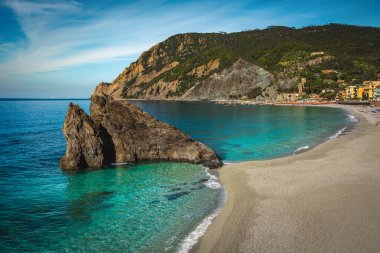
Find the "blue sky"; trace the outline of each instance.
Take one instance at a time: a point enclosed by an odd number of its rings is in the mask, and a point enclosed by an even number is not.
[[[168,1],[162,0],[148,1],[97,1],[93,0],[77,1],[52,1],[0,0],[0,97],[69,97],[74,98],[89,97],[96,84],[102,81],[110,82],[131,62],[137,59],[139,54],[159,42],[176,33],[195,32],[216,32],[220,31],[231,32],[277,25],[301,27],[313,24],[340,23],[362,25],[380,26],[380,0],[356,1],[323,0],[311,1],[287,0],[273,1],[269,0],[235,1]]]

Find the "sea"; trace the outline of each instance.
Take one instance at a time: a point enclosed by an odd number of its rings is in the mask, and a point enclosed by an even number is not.
[[[85,111],[89,111],[90,100],[16,99],[0,99],[0,252],[187,252],[198,241],[225,203],[226,194],[217,177],[217,170],[209,170],[199,165],[185,163],[165,162],[115,165],[103,169],[74,172],[64,172],[59,167],[59,160],[65,152],[65,140],[61,130],[69,102],[79,104]],[[224,105],[207,102],[151,101],[132,100],[131,102],[161,120],[176,126],[195,139],[208,145],[228,164],[242,161],[270,159],[297,154],[324,142],[338,137],[355,124],[356,118],[339,108],[236,105]]]

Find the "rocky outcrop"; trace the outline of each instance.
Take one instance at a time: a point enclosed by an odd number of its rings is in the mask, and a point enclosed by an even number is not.
[[[100,134],[99,128],[94,123],[92,119],[77,105],[70,104],[66,116],[63,128],[63,132],[67,142],[66,152],[60,161],[60,166],[64,169],[77,169],[89,167],[103,167],[106,163],[106,159],[104,149],[104,144]]]
[[[141,161],[166,160],[171,161],[181,161],[205,165],[210,168],[216,168],[221,166],[222,162],[214,152],[205,145],[194,140],[178,129],[166,123],[159,121],[152,116],[126,101],[116,100],[109,96],[105,95],[94,95],[91,99],[91,118],[86,114],[78,106],[70,104],[66,117],[63,130],[67,143],[66,155],[61,160],[61,167],[64,169],[81,169],[89,167],[101,167],[113,163],[133,163]]]
[[[270,88],[270,86],[274,86],[277,82],[277,81],[274,75],[262,68],[258,66],[241,59],[239,59],[230,67],[225,69],[219,73],[214,74],[204,81],[199,83],[184,94],[184,98],[194,100],[203,100],[208,99],[212,100],[221,99],[226,99],[248,97],[252,90],[258,88],[261,92],[254,97],[275,95],[276,91]]]

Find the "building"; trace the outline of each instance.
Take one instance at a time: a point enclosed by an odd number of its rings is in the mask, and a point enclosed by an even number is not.
[[[281,94],[277,94],[277,96],[276,101],[279,102],[296,102],[299,96],[299,94],[297,93],[279,93]]]
[[[356,85],[353,85],[346,88],[345,93],[345,99],[352,100],[361,100],[363,97],[363,86],[362,88],[360,84]]]
[[[330,69],[324,69],[326,70],[321,70],[322,74],[328,75],[333,74],[337,74],[338,72],[338,71]]]
[[[342,91],[338,91],[337,97],[339,100],[347,98],[346,97],[346,91],[340,90]]]
[[[375,98],[375,94],[377,89],[377,86],[380,86],[380,81],[364,81],[363,84],[363,98],[366,100],[371,100]]]
[[[329,93],[327,92],[331,93],[335,93],[336,92],[332,89],[324,89],[320,92],[323,93]]]
[[[301,81],[298,85],[298,93],[299,95],[303,95],[303,92],[304,86],[307,80],[306,78],[301,78]]]
[[[356,99],[356,86],[350,85],[352,86],[348,86],[345,90],[346,91],[345,94],[345,99],[352,100],[352,99]]]
[[[361,86],[357,86],[356,89],[356,99],[361,100],[363,100],[364,88]]]
[[[345,99],[352,100],[375,100],[379,99],[380,101],[380,81],[364,81],[362,85],[360,84],[355,85],[347,87],[345,90]]]
[[[345,82],[346,81],[342,79],[338,79],[337,82],[339,84],[344,84]]]
[[[377,101],[380,101],[380,85],[377,85],[375,89],[374,96],[374,98],[373,99]]]
[[[313,52],[312,51],[311,56],[323,56],[325,53],[322,51],[318,52]]]

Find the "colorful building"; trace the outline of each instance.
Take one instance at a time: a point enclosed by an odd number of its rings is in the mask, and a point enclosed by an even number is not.
[[[325,53],[322,51],[318,52],[313,52],[309,55],[314,56],[323,56]]]
[[[299,96],[299,94],[297,93],[280,93],[282,94],[277,94],[277,96],[276,100],[280,102],[296,102]]]
[[[374,100],[380,101],[380,84],[376,86],[374,96]]]
[[[357,85],[353,85],[346,88],[345,99],[352,100],[358,100],[362,99],[363,95],[363,86],[362,88],[359,84]]]
[[[377,89],[380,88],[380,81],[364,81],[362,85],[360,84],[355,85],[347,87],[345,91],[345,99],[352,100],[370,100],[379,99],[380,101],[380,91]]]
[[[380,81],[364,81],[363,84],[363,98],[367,100],[371,100],[375,98],[375,94],[376,92],[377,86],[380,86]]]

